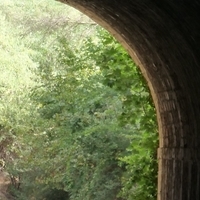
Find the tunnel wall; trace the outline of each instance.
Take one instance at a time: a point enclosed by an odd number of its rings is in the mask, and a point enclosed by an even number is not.
[[[200,107],[200,15],[200,2],[193,0],[161,1],[149,0],[62,0],[62,2],[71,5],[90,17],[109,31],[118,39],[127,50],[141,70],[148,83],[156,108],[159,130],[159,139],[158,158],[159,162],[158,183],[158,200],[200,200]]]

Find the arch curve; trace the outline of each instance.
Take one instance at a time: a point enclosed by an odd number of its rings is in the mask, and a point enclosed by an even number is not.
[[[90,17],[109,31],[117,38],[128,51],[136,63],[140,68],[150,88],[155,103],[159,128],[159,144],[158,155],[159,163],[158,186],[158,200],[196,200],[200,199],[200,99],[200,22],[200,3],[196,0],[180,0],[176,1],[166,0],[161,1],[149,0],[67,0],[59,0],[62,2],[70,5],[79,10]]]

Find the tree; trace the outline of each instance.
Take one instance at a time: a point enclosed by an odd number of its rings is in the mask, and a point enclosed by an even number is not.
[[[121,102],[120,98],[114,90],[102,84],[103,77],[101,71],[90,65],[95,61],[87,62],[81,59],[78,51],[77,57],[69,48],[66,38],[61,38],[58,42],[57,46],[49,52],[45,51],[48,55],[43,55],[40,60],[41,64],[37,72],[37,76],[40,77],[41,84],[34,89],[32,93],[32,97],[38,110],[39,116],[37,124],[39,132],[34,134],[32,139],[28,134],[27,141],[31,142],[32,147],[30,151],[23,152],[23,160],[20,165],[35,171],[31,182],[35,181],[35,187],[40,183],[45,187],[48,185],[53,188],[62,189],[70,193],[71,199],[81,199],[84,197],[88,199],[113,199],[119,191],[121,187],[120,182],[120,175],[123,171],[118,164],[118,156],[123,155],[130,141],[125,136],[129,134],[131,129],[118,126],[117,117],[121,112]],[[25,172],[25,177],[29,176],[29,172]],[[41,150],[41,142],[44,148]],[[40,169],[37,168],[39,163]]]
[[[145,82],[136,66],[130,57],[118,42],[107,32],[101,28],[90,24],[74,23],[63,21],[67,16],[54,17],[55,21],[51,17],[55,5],[49,3],[47,7],[42,4],[40,8],[36,6],[36,14],[32,13],[26,19],[26,13],[32,2],[26,1],[23,10],[19,5],[20,14],[15,21],[15,13],[11,10],[2,10],[5,17],[7,11],[11,13],[8,19],[10,27],[15,26],[18,21],[22,22],[23,29],[17,30],[15,38],[21,37],[21,45],[24,58],[28,59],[30,77],[26,82],[28,86],[24,88],[24,84],[19,85],[19,79],[13,84],[17,90],[10,90],[10,86],[2,87],[1,94],[7,100],[1,102],[1,109],[5,111],[0,117],[5,136],[8,131],[13,139],[9,145],[9,152],[13,153],[12,159],[7,164],[7,168],[12,175],[20,175],[22,183],[22,191],[14,191],[18,199],[49,199],[52,193],[56,193],[58,198],[75,200],[86,199],[91,200],[112,199],[155,199],[157,167],[156,159],[157,137],[157,131],[154,108]],[[81,38],[83,30],[87,31],[92,25],[93,29],[85,38]],[[20,81],[27,77],[17,68],[20,75]],[[44,9],[43,15],[39,16],[38,9]],[[60,7],[56,11],[57,15],[61,13]],[[13,92],[7,94],[8,90]],[[18,41],[13,41],[14,45]]]
[[[131,126],[132,132],[131,141],[130,145],[127,149],[128,156],[120,157],[121,165],[125,165],[126,169],[124,175],[121,177],[123,186],[121,191],[120,196],[126,199],[134,199],[138,200],[147,199],[156,199],[157,190],[156,192],[157,184],[157,157],[156,153],[158,144],[158,133],[156,121],[155,111],[148,87],[139,70],[130,57],[120,44],[106,31],[100,28],[97,34],[98,42],[90,39],[86,41],[83,51],[90,52],[88,56],[95,58],[96,64],[101,70],[104,77],[104,84],[105,84],[112,88],[120,94],[122,101],[122,111],[118,118],[121,126]],[[92,49],[92,51],[87,51],[88,49]]]

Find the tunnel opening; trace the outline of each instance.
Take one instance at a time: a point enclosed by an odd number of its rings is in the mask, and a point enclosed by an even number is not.
[[[159,124],[159,139],[158,158],[159,162],[158,183],[158,200],[166,200],[170,199],[175,200],[183,199],[192,200],[200,198],[199,181],[200,183],[200,163],[199,159],[200,143],[200,135],[199,137],[200,126],[199,122],[200,118],[200,104],[198,99],[200,96],[199,83],[200,85],[200,61],[199,57],[200,35],[199,12],[200,5],[198,1],[177,1],[179,2],[164,1],[160,3],[153,0],[129,0],[125,2],[121,2],[104,0],[99,1],[95,0],[62,0],[62,2],[72,6],[89,16],[113,34],[127,50],[139,67],[149,86],[156,107],[158,126]]]
[[[47,188],[44,188],[45,184],[43,180],[51,175],[52,180],[53,182],[56,175],[53,170],[49,173],[43,174],[42,170],[41,170],[44,166],[41,161],[43,153],[42,151],[46,152],[48,150],[57,158],[51,159],[48,167],[52,167],[52,164],[56,166],[54,162],[60,157],[54,154],[49,148],[51,145],[48,145],[48,142],[52,144],[52,149],[57,145],[53,144],[52,141],[55,140],[55,136],[58,137],[60,136],[55,134],[58,130],[57,126],[57,129],[50,123],[43,126],[45,127],[47,125],[47,129],[43,131],[38,129],[38,131],[36,131],[34,126],[39,124],[34,122],[34,115],[37,115],[39,120],[39,116],[43,116],[44,119],[49,120],[53,117],[55,119],[56,117],[59,122],[58,126],[61,126],[62,126],[63,122],[63,118],[70,117],[67,115],[62,116],[64,117],[60,117],[60,110],[62,110],[65,103],[62,99],[66,99],[68,90],[73,88],[73,84],[69,87],[66,86],[66,75],[62,63],[66,63],[71,60],[73,63],[73,59],[69,59],[68,59],[70,55],[73,58],[72,50],[71,52],[65,39],[65,37],[57,36],[58,41],[51,46],[50,44],[46,50],[45,41],[41,39],[38,46],[38,41],[34,37],[34,32],[38,33],[43,28],[47,30],[45,36],[48,37],[48,33],[52,33],[53,31],[56,27],[58,22],[56,20],[57,18],[51,20],[45,15],[45,10],[48,9],[47,5],[44,9],[44,17],[40,18],[34,17],[31,12],[28,16],[25,16],[22,21],[19,14],[16,18],[8,14],[11,13],[15,16],[14,12],[7,10],[3,11],[3,15],[6,19],[8,18],[10,22],[16,24],[20,24],[20,28],[21,27],[32,22],[28,27],[24,33],[20,29],[20,41],[26,39],[26,45],[23,46],[23,48],[28,46],[29,49],[30,45],[32,50],[41,50],[41,52],[37,55],[33,61],[37,61],[38,65],[35,69],[35,72],[38,67],[40,70],[36,72],[42,74],[41,78],[50,84],[46,84],[47,88],[43,88],[48,90],[41,91],[39,88],[44,87],[41,84],[36,92],[32,94],[31,98],[33,97],[38,100],[39,104],[36,104],[37,109],[41,111],[38,116],[35,111],[33,106],[32,114],[33,120],[31,117],[32,123],[30,120],[30,127],[25,127],[28,125],[23,121],[29,121],[29,114],[25,117],[21,114],[29,110],[29,106],[33,103],[26,98],[29,94],[25,94],[25,96],[21,96],[20,92],[24,92],[28,87],[26,86],[26,82],[27,81],[23,82],[25,77],[26,80],[26,73],[22,70],[23,66],[19,67],[19,71],[14,66],[19,62],[20,58],[24,58],[27,64],[31,64],[30,60],[28,60],[24,53],[21,49],[20,43],[15,43],[19,45],[17,47],[19,54],[17,52],[17,60],[14,50],[12,51],[14,63],[12,62],[6,65],[6,61],[4,65],[11,70],[8,77],[6,74],[1,74],[2,78],[5,78],[4,75],[9,78],[13,73],[16,74],[16,79],[21,82],[19,85],[23,85],[22,88],[20,86],[20,91],[14,89],[18,88],[18,84],[14,84],[10,82],[13,88],[7,89],[7,93],[5,88],[7,88],[5,82],[1,89],[3,89],[2,94],[4,101],[5,109],[1,106],[1,110],[3,110],[5,117],[4,119],[9,118],[7,125],[2,119],[1,123],[7,126],[1,126],[1,131],[2,135],[8,132],[11,137],[1,141],[1,147],[4,147],[1,151],[2,162],[3,164],[5,161],[7,169],[9,169],[11,173],[11,180],[14,187],[10,188],[15,190],[12,194],[16,195],[16,198],[22,195],[21,198],[25,198],[23,196],[23,192],[26,196],[25,191],[30,194],[35,190],[30,186],[34,184],[34,181],[40,183],[40,190],[39,190],[33,194],[40,198],[41,198],[40,194],[45,193],[48,195],[44,198],[49,198],[52,192],[58,194],[58,198],[63,198],[62,195],[66,196],[66,198],[70,198],[65,194],[69,194],[66,192],[62,193],[61,191],[64,190],[66,191],[67,189],[57,185],[56,188],[58,189],[52,189],[53,185],[49,181],[47,185],[46,183]],[[102,126],[103,126],[100,130],[101,134],[91,133],[90,135],[90,130],[84,138],[78,137],[76,141],[77,145],[82,145],[82,149],[84,146],[89,146],[90,143],[93,143],[92,148],[95,153],[95,149],[99,148],[99,152],[107,154],[115,154],[109,157],[111,162],[112,160],[112,165],[107,167],[104,172],[107,173],[107,176],[112,178],[115,183],[110,185],[109,188],[114,188],[114,192],[108,192],[112,190],[109,189],[106,194],[105,192],[106,198],[114,199],[118,192],[120,187],[119,180],[115,181],[117,177],[115,174],[121,172],[123,168],[125,172],[126,165],[121,162],[121,166],[118,165],[116,159],[119,155],[124,149],[128,143],[126,138],[120,136],[119,132],[122,130],[113,125],[113,130],[107,130],[107,123],[103,123]],[[119,102],[116,97],[117,97],[116,93],[113,91],[110,93],[108,88],[102,88],[106,89],[108,95],[102,92],[106,96],[104,97],[110,99],[111,103],[103,103],[95,96],[94,100],[92,100],[88,113],[96,119],[96,121],[108,117],[108,115],[101,110],[109,112],[108,105],[113,107],[112,103],[114,103],[116,106],[113,111],[118,112],[116,108],[120,108]],[[112,42],[115,46],[115,48],[119,50],[119,52],[115,51],[110,52],[105,49],[102,51],[106,51],[106,53],[102,53],[104,57],[99,58],[99,64],[101,64],[101,59],[103,60],[107,55],[107,61],[112,57],[113,60],[117,60],[121,53],[124,55],[123,59],[121,59],[120,64],[121,65],[125,64],[134,68],[133,63],[129,56],[122,50],[120,45],[114,41],[108,33],[101,30],[98,32],[104,35],[102,46],[106,47],[106,45],[111,46],[108,42]],[[30,148],[26,149],[26,147],[21,151],[27,151],[26,157],[29,161],[30,166],[26,165],[22,158],[21,160],[16,157],[14,158],[14,154],[10,155],[10,154],[6,155],[6,145],[9,146],[13,141],[14,143],[10,146],[14,145],[13,148],[17,150],[17,143],[20,147],[22,141],[30,145]],[[69,121],[72,126],[72,132],[74,133],[82,127],[81,123],[85,123],[80,116],[76,116]],[[101,193],[101,189],[109,186],[105,181],[100,186],[101,188],[97,190],[99,195],[100,193],[103,200],[104,199]],[[12,158],[16,159],[14,162],[16,165],[9,168],[6,158],[10,159],[12,166]],[[77,75],[76,80],[83,78],[77,74],[73,74],[73,69],[71,72],[69,69],[68,76]],[[82,72],[86,74],[91,73],[85,65],[83,70],[81,67]],[[18,9],[22,9],[28,5],[28,3],[19,2],[19,6],[24,5]],[[127,126],[124,130],[126,131],[128,137],[128,132],[132,133],[133,129]],[[56,86],[60,84],[64,87],[62,87],[62,92],[59,93],[55,88],[60,89]],[[18,40],[18,25],[15,31],[15,39]],[[95,168],[95,162],[93,157],[93,163],[88,161],[91,164],[90,169]],[[129,80],[124,81],[129,84],[133,82],[128,75]],[[66,19],[59,15],[62,24]],[[12,104],[15,100],[18,102],[16,107]],[[85,97],[80,89],[79,96]],[[32,134],[35,141],[31,140],[29,134]],[[5,45],[4,45],[5,49],[10,51],[11,49]],[[11,102],[9,108],[6,106],[7,102]],[[20,135],[24,138],[20,141],[20,136],[17,140],[16,138]],[[101,43],[100,38],[98,43],[96,41],[97,47]],[[53,63],[57,59],[60,65]],[[6,44],[6,40],[2,40],[2,44]],[[109,81],[109,85],[112,86],[114,83]],[[5,165],[3,165],[1,170],[5,170]],[[100,144],[99,140],[100,141],[105,141],[105,145],[104,143]],[[28,41],[29,36],[31,36],[31,42]],[[95,73],[99,73],[98,72],[99,67],[98,66]],[[100,78],[96,77],[96,81],[99,85],[98,79]],[[37,146],[39,145],[44,146],[44,149]],[[138,144],[137,151],[141,151]],[[144,155],[143,160],[145,160],[150,154],[145,157]],[[106,131],[110,131],[110,134],[106,134],[105,135]],[[140,177],[141,169],[140,168],[138,173]],[[150,187],[155,188],[152,184],[149,184]],[[28,134],[23,134],[25,129]],[[21,191],[16,192],[16,189],[21,189]],[[92,49],[95,49],[95,42]],[[62,167],[59,166],[59,170],[62,170]],[[9,38],[9,33],[8,35],[4,38]],[[48,137],[44,142],[44,137]],[[69,151],[69,146],[65,149]],[[106,179],[106,176],[102,176],[102,178]],[[14,123],[18,126],[13,127]],[[152,115],[155,115],[154,109]],[[41,124],[46,122],[42,120]],[[38,6],[31,5],[35,8]],[[136,72],[133,70],[134,73],[139,73],[138,71]],[[85,151],[88,152],[87,148],[85,148]],[[59,97],[59,98],[54,94],[56,93]],[[99,93],[99,97],[103,94]],[[124,101],[126,97],[123,97],[123,101]],[[54,150],[56,149],[59,151],[57,146]],[[63,188],[59,191],[59,187]],[[2,61],[6,60],[3,57]],[[133,73],[131,78],[134,78]],[[104,73],[109,74],[108,71]],[[41,157],[37,159],[40,154]],[[144,193],[143,190],[139,192]],[[97,198],[93,196],[92,199]],[[146,92],[145,97],[148,91],[144,91]],[[78,98],[74,95],[75,99]],[[50,107],[55,104],[56,106]],[[7,54],[5,52],[5,58]],[[139,130],[133,130],[137,132]],[[155,135],[157,136],[155,129]],[[115,136],[119,134],[119,137]],[[38,140],[39,137],[42,140]],[[18,163],[15,162],[18,159]],[[44,158],[44,164],[46,161]],[[56,198],[53,195],[52,198]],[[77,197],[71,197],[72,199]],[[92,191],[96,194],[97,192]],[[81,89],[83,87],[80,85]],[[37,168],[37,163],[39,164]],[[38,176],[35,178],[36,174]],[[65,185],[70,185],[69,183]],[[148,193],[147,190],[144,191]],[[10,4],[7,1],[5,2]],[[117,134],[114,134],[115,131]],[[148,134],[145,135],[148,137]],[[58,93],[61,95],[60,97]],[[83,104],[85,103],[83,100]],[[95,138],[95,140],[91,140]],[[66,177],[70,175],[68,174]],[[89,183],[92,181],[88,181]],[[51,49],[52,46],[54,47]],[[60,82],[58,81],[63,80]],[[59,100],[57,103],[58,98]],[[21,126],[26,125],[23,127]],[[41,37],[44,38],[44,36]],[[119,85],[122,86],[122,84]],[[119,172],[116,171],[119,170]],[[126,177],[128,179],[130,178]],[[55,69],[54,67],[55,64]],[[143,107],[144,109],[144,104]],[[86,121],[87,122],[88,118]],[[61,133],[62,135],[62,130]],[[58,140],[61,141],[63,140]],[[110,148],[109,146],[110,143]],[[30,197],[25,197],[28,198]],[[66,139],[67,142],[67,138]],[[73,159],[72,160],[73,163]]]

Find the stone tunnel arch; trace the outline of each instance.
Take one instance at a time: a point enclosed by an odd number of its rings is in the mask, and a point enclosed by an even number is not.
[[[59,0],[62,2],[70,5],[87,15],[108,30],[123,44],[140,68],[150,88],[155,103],[159,128],[159,139],[158,158],[159,162],[158,183],[158,200],[200,200],[200,99],[200,59],[200,3],[196,0],[179,0],[175,1],[167,0],[160,1],[152,0],[72,0]]]

